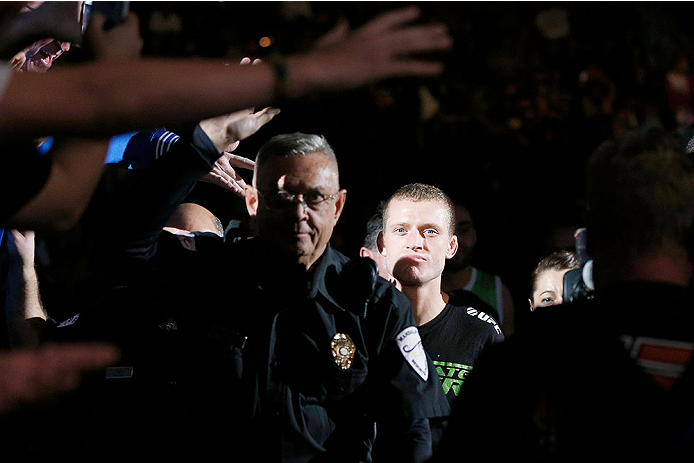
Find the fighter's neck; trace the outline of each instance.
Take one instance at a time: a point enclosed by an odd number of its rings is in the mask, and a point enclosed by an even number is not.
[[[448,295],[441,290],[441,282],[440,277],[422,285],[416,286],[403,286],[402,291],[408,298],[412,306],[415,320],[417,326],[421,326],[432,320],[442,312],[448,301]]]

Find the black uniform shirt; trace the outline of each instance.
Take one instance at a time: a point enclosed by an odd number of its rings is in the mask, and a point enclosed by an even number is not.
[[[200,375],[209,379],[211,374],[234,385],[224,393],[242,400],[231,408],[240,420],[236,431],[242,438],[239,445],[248,450],[244,458],[263,461],[308,461],[318,457],[320,461],[366,461],[374,436],[374,421],[383,426],[448,415],[449,409],[433,366],[421,347],[420,359],[411,356],[412,344],[400,347],[397,338],[410,334],[410,339],[418,339],[409,301],[389,283],[379,278],[373,295],[362,290],[343,268],[348,259],[329,246],[309,274],[297,270],[281,272],[262,267],[261,248],[252,240],[233,244],[228,258],[213,257],[240,271],[225,272],[224,284],[217,278],[204,278],[210,286],[202,291],[209,294],[226,284],[229,290],[226,303],[213,304],[205,325],[196,327],[199,334],[208,333],[208,342],[221,346],[216,355],[202,354],[211,370]],[[351,366],[341,369],[332,353],[331,342],[336,334],[348,335],[356,349]],[[367,297],[370,301],[363,317]]]

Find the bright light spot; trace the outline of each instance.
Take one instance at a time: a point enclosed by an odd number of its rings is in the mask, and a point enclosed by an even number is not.
[[[274,41],[272,37],[268,37],[266,36],[259,39],[259,45],[264,48],[268,47],[272,45]]]

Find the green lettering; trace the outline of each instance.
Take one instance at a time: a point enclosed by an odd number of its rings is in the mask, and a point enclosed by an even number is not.
[[[442,386],[445,394],[447,394],[452,389],[454,394],[456,397],[459,395],[460,389],[464,381],[461,381],[449,378],[446,378],[443,382]]]

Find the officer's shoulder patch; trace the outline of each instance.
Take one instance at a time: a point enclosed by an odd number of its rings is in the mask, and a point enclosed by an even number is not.
[[[426,381],[428,378],[428,366],[425,352],[418,329],[414,326],[410,326],[399,333],[396,337],[396,342],[402,354],[409,364],[420,377]]]

